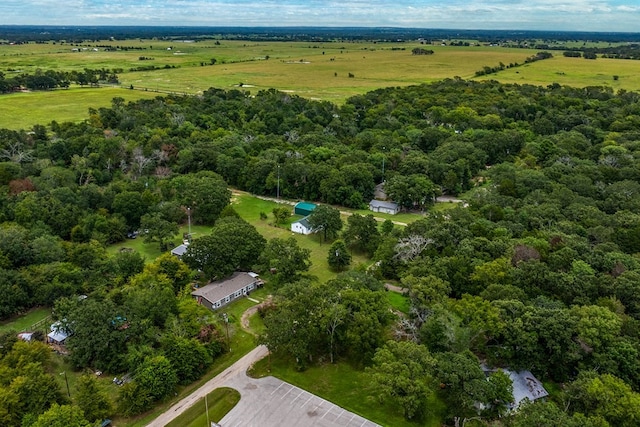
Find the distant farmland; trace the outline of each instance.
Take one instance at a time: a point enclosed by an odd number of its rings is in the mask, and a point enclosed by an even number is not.
[[[10,46],[0,44],[0,71],[7,75],[13,72],[33,73],[39,70],[123,69],[119,74],[122,89],[108,88],[93,89],[79,88],[47,92],[22,93],[0,96],[0,127],[18,129],[58,121],[78,121],[88,118],[88,107],[108,106],[112,97],[119,96],[127,100],[154,97],[165,91],[190,94],[196,94],[212,87],[227,89],[235,88],[252,92],[272,88],[309,98],[341,103],[349,97],[384,87],[407,86],[448,78],[475,79],[475,71],[501,64],[521,64],[538,50],[480,46],[454,47],[407,42],[403,43],[344,42],[327,43],[293,42],[204,41],[191,43],[136,39],[116,42],[102,42],[98,45],[33,44]],[[554,83],[576,86],[608,86],[613,89],[640,90],[640,61],[603,59],[564,58],[561,51],[553,51],[554,58],[506,69],[476,79],[491,79],[508,83],[547,85]],[[412,55],[411,51],[415,46],[434,50],[434,55]],[[118,46],[120,50],[106,51],[105,45]],[[148,71],[130,71],[136,68],[156,68]]]

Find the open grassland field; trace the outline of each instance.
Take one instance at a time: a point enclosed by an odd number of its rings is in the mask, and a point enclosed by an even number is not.
[[[342,103],[349,97],[383,87],[408,86],[452,77],[471,78],[485,66],[494,67],[500,64],[523,63],[526,58],[535,54],[539,50],[480,46],[459,47],[421,44],[417,42],[391,43],[357,42],[316,43],[304,42],[258,42],[222,40],[218,46],[214,40],[194,42],[145,40],[105,41],[86,45],[52,44],[0,45],[0,71],[8,77],[13,73],[33,73],[38,70],[122,69],[118,75],[123,88],[134,87],[134,91],[109,92],[93,89],[86,92],[62,91],[0,95],[0,127],[16,129],[57,121],[76,121],[88,118],[87,108],[105,106],[115,95],[130,99],[156,96],[155,91],[196,94],[212,87],[226,89],[239,88],[254,93],[260,90],[274,88],[310,98]],[[547,85],[555,82],[572,86],[608,85],[615,89],[640,90],[640,61],[570,58],[564,58],[561,51],[553,51],[554,58],[502,71],[479,79],[493,79],[505,82]],[[416,47],[434,50],[434,55],[412,55],[411,50]],[[145,71],[130,71],[135,68],[152,66],[160,69]],[[106,51],[105,46],[125,48],[129,50]]]
[[[111,100],[115,97],[120,97],[128,101],[144,98],[156,98],[157,93],[133,91],[122,88],[102,87],[104,88],[76,88],[43,92],[20,93],[0,95],[0,128],[4,128],[16,130],[23,129],[28,129],[37,124],[47,125],[53,120],[60,122],[70,121],[75,122],[88,118],[88,108],[94,108],[107,107],[111,106]]]
[[[590,60],[582,58],[568,58],[554,52],[555,56],[549,59],[528,64],[515,68],[504,70],[496,74],[479,78],[480,80],[493,79],[504,83],[529,84],[544,86],[554,83],[562,85],[583,87],[588,86],[609,86],[615,91],[622,89],[629,90],[640,90],[640,61],[634,60],[627,60],[599,58],[595,60]],[[614,80],[614,76],[618,76],[618,80]]]

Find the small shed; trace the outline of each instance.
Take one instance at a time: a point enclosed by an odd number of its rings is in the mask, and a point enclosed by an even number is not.
[[[66,340],[71,334],[62,326],[61,322],[56,322],[51,325],[51,332],[47,336],[47,340],[49,343],[63,345],[65,344]]]
[[[298,202],[294,207],[294,214],[303,216],[305,217],[311,214],[316,207],[316,205],[312,203],[306,202]]]
[[[374,212],[391,214],[394,215],[400,212],[400,208],[397,203],[377,200],[374,199],[370,201],[369,205],[369,209]]]
[[[171,250],[171,254],[180,258],[185,254],[188,248],[188,243],[184,243],[180,245]]]
[[[313,233],[314,231],[308,221],[307,217],[305,217],[291,224],[291,231],[300,234],[307,235]]]

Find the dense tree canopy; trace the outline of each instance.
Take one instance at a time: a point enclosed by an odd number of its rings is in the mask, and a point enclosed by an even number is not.
[[[634,400],[640,387],[640,261],[640,172],[639,93],[600,87],[537,86],[468,81],[456,78],[413,87],[381,89],[350,98],[341,107],[276,91],[208,90],[200,96],[168,96],[126,104],[115,98],[111,106],[91,111],[89,120],[81,123],[56,123],[23,131],[0,130],[0,317],[5,318],[38,305],[55,305],[55,314],[73,333],[68,342],[73,366],[128,371],[133,362],[155,361],[171,384],[195,379],[195,366],[207,365],[219,344],[210,319],[187,302],[191,272],[181,260],[162,258],[144,268],[142,257],[109,254],[105,245],[125,239],[127,232],[149,230],[148,237],[162,243],[188,213],[194,222],[214,227],[215,233],[193,240],[185,261],[212,276],[256,266],[280,286],[271,313],[265,309],[265,342],[275,351],[295,356],[300,364],[344,358],[358,366],[368,365],[389,336],[424,347],[435,363],[429,377],[446,385],[434,395],[460,410],[449,417],[469,416],[471,402],[495,395],[480,379],[474,357],[478,354],[494,365],[530,370],[545,380],[577,384],[567,413],[560,414],[556,404],[529,406],[505,423],[528,426],[543,414],[571,425],[621,425],[635,416],[631,406],[616,412],[597,396]],[[332,284],[299,281],[309,267],[309,253],[292,239],[264,241],[253,228],[234,216],[219,217],[232,198],[228,185],[262,195],[361,208],[373,197],[375,186],[386,181],[386,192],[407,210],[426,210],[422,218],[403,227],[380,226],[373,216],[351,215],[344,231],[320,220],[329,238],[332,228],[350,249],[371,260],[366,277],[342,276]],[[32,404],[41,413],[64,400],[36,365],[3,379],[3,403],[19,409],[0,412],[3,424],[19,425],[27,413],[6,390],[20,396],[29,386],[42,391],[43,399]],[[119,407],[128,415],[145,410],[158,395],[141,387],[158,379],[150,377],[139,383],[123,385]],[[392,323],[387,300],[374,278],[398,281],[409,289],[410,307]],[[428,209],[435,195],[461,195],[467,203]],[[310,301],[322,308],[309,314]],[[594,369],[598,377],[583,377]]]

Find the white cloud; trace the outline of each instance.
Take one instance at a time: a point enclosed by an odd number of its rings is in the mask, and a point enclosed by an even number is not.
[[[437,28],[484,29],[537,29],[603,31],[638,31],[640,7],[632,0],[405,0],[390,1],[348,0],[343,2],[332,0],[261,0],[167,0],[142,0],[130,2],[105,2],[101,0],[72,0],[61,2],[57,0],[4,0],[0,6],[0,15],[6,24],[97,25],[198,25],[221,26],[287,26],[296,25],[319,26],[395,26]]]

